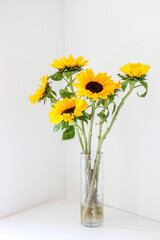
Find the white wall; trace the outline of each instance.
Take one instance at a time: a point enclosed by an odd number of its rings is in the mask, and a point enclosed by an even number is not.
[[[0,218],[30,207],[56,199],[64,198],[66,189],[65,186],[65,170],[66,162],[63,157],[63,152],[59,150],[63,147],[59,134],[52,135],[52,127],[49,122],[48,113],[50,109],[42,104],[31,105],[28,99],[30,94],[34,93],[36,89],[36,85],[40,83],[40,77],[45,74],[51,74],[53,71],[50,64],[55,57],[60,58],[64,51],[63,37],[64,39],[63,28],[64,24],[63,19],[63,0],[48,0],[42,1],[34,0],[22,1],[18,0],[12,1],[7,0],[5,1],[0,1],[0,80],[1,84],[0,91],[0,184]]]
[[[146,99],[137,98],[136,93],[132,95],[123,108],[113,129],[103,147],[104,152],[105,170],[105,203],[109,205],[155,219],[160,220],[160,167],[159,146],[160,124],[159,92],[160,84],[159,78],[160,72],[159,64],[160,48],[160,33],[159,29],[160,23],[160,1],[156,0],[136,0],[132,1],[124,0],[80,0],[65,0],[65,51],[66,55],[71,53],[75,56],[83,55],[90,60],[89,66],[93,68],[96,72],[100,71],[102,72],[107,71],[116,81],[119,67],[128,62],[135,62],[139,61],[145,64],[149,64],[151,68],[148,75],[149,93]],[[68,160],[67,170],[68,176],[68,198],[75,198],[79,197],[79,154],[80,149],[78,143],[73,143],[71,147],[68,142],[67,150]]]
[[[140,62],[152,65],[149,74],[149,93],[146,99],[140,99],[134,93],[129,99],[122,110],[116,123],[103,147],[105,164],[105,203],[109,205],[149,217],[160,220],[160,178],[159,171],[160,167],[159,156],[159,141],[160,128],[159,91],[160,83],[158,79],[159,74],[160,36],[159,26],[160,20],[160,2],[155,0],[143,1],[109,0],[68,0],[40,1],[36,0],[22,1],[18,0],[12,1],[0,1],[0,71],[1,75],[0,102],[1,115],[0,121],[0,217],[56,199],[65,198],[66,194],[68,198],[79,198],[79,156],[80,148],[78,143],[73,140],[65,143],[61,143],[61,134],[52,135],[52,127],[48,120],[49,105],[43,107],[43,104],[31,105],[28,100],[29,94],[33,93],[40,81],[40,76],[53,73],[50,64],[54,57],[59,58],[65,53],[67,55],[71,53],[75,56],[84,55],[90,60],[89,66],[96,71],[106,72],[113,75],[113,79],[118,79],[116,75],[119,67],[128,62]],[[55,83],[56,88],[59,83]]]

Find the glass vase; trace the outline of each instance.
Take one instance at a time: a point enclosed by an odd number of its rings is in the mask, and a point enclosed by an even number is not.
[[[81,191],[81,223],[83,226],[92,227],[98,227],[102,225],[103,221],[103,214],[104,216],[103,209],[103,154],[83,154],[81,153],[80,179],[81,187],[80,185]]]

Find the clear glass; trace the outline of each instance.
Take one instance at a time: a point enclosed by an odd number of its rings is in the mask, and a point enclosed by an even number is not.
[[[102,225],[103,221],[103,204],[104,206],[103,199],[103,194],[104,196],[103,187],[103,154],[89,154],[91,155],[81,153],[81,172],[80,176],[81,188],[81,223],[83,226],[92,227],[98,227]]]

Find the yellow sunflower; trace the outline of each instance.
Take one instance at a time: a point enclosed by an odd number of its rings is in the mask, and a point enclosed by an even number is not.
[[[85,71],[81,71],[79,75],[77,74],[76,73],[76,78],[78,82],[79,83],[73,83],[73,84],[78,90],[77,89],[78,96],[85,96],[89,98],[93,98],[95,101],[99,98],[107,99],[107,96],[114,93],[115,90],[121,88],[121,84],[120,80],[118,83],[113,82],[111,79],[112,76],[107,76],[107,73],[99,73],[95,76],[93,71],[91,70],[93,69],[86,69]]]
[[[76,97],[75,101],[72,97],[71,99],[66,98],[61,101],[59,101],[51,108],[51,112],[49,114],[51,124],[56,123],[58,124],[63,121],[68,122],[71,124],[72,124],[72,119],[74,119],[74,118],[82,115],[82,112],[88,108],[88,105],[85,100],[79,99],[81,98]]]
[[[31,95],[30,94],[29,101],[34,104],[40,100],[41,100],[44,95],[45,91],[46,91],[46,87],[48,82],[47,83],[48,77],[48,75],[45,75],[47,76],[42,76],[44,77],[40,78],[42,83],[42,85],[38,85],[40,88],[37,89],[35,94]]]
[[[132,77],[140,77],[144,75],[149,71],[150,67],[149,65],[144,65],[138,62],[139,63],[132,64],[134,63],[129,63],[124,65],[124,66],[120,68],[120,71]]]
[[[69,56],[67,59],[64,55],[60,60],[56,59],[51,64],[52,67],[58,69],[72,68],[77,67],[82,67],[86,65],[87,65],[88,61],[89,60],[82,60],[85,58],[81,56],[77,57],[79,58],[74,59],[72,55],[69,55]]]

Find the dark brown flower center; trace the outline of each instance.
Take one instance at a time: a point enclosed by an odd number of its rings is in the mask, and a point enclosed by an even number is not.
[[[100,83],[96,82],[90,82],[86,85],[86,89],[92,92],[93,93],[98,93],[102,91],[103,89],[103,87]]]
[[[75,107],[73,107],[71,108],[65,109],[61,114],[61,115],[66,114],[64,113],[70,114],[74,113]]]

